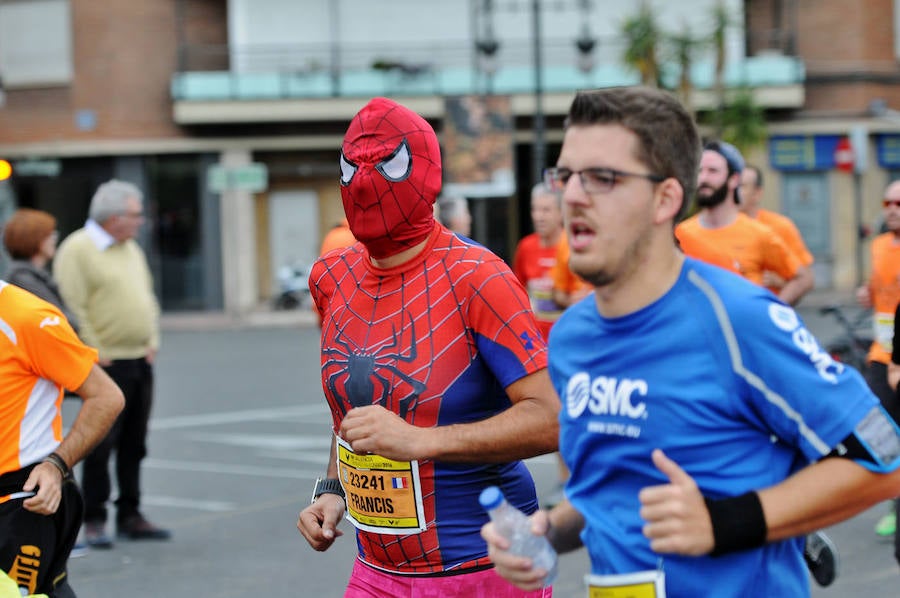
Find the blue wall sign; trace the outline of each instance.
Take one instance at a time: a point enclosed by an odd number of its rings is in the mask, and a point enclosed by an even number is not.
[[[878,165],[887,169],[895,169],[900,167],[900,135],[896,134],[882,134],[876,136],[876,150]]]
[[[843,136],[839,135],[817,135],[813,136],[798,135],[794,136],[774,136],[769,139],[769,159],[771,168],[782,171],[803,171],[803,172],[834,169],[835,165],[834,155],[837,144]]]

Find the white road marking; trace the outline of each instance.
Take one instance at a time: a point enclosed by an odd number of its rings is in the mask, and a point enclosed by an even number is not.
[[[234,503],[222,501],[198,500],[168,496],[152,495],[141,495],[141,502],[143,504],[158,507],[169,507],[198,510],[212,512],[226,512],[234,510],[239,507]]]
[[[283,452],[269,451],[257,451],[257,456],[265,458],[278,459],[299,462],[313,463],[325,468],[327,465],[329,454],[329,450],[327,446],[324,450],[308,451]]]
[[[198,433],[187,435],[189,439],[235,446],[274,450],[290,451],[308,449],[322,449],[328,451],[331,445],[331,436],[312,436],[290,435],[258,434],[223,434]]]
[[[285,421],[300,420],[306,422],[320,421],[316,419],[310,420],[310,416],[321,415],[321,421],[331,422],[331,418],[325,405],[305,405],[298,406],[259,409],[203,414],[152,419],[149,425],[151,430],[162,430],[246,422],[251,421]]]
[[[293,468],[281,468],[233,465],[218,463],[148,458],[141,463],[145,467],[167,470],[184,471],[233,475],[240,475],[297,479],[314,479],[322,474],[321,468],[316,470],[304,470]]]

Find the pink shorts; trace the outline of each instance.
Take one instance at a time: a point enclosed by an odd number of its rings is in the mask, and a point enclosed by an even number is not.
[[[492,568],[465,574],[431,577],[394,575],[370,567],[357,560],[354,565],[344,598],[444,598],[448,597],[471,598],[552,598],[552,588],[545,588],[531,593],[519,589],[500,577]]]

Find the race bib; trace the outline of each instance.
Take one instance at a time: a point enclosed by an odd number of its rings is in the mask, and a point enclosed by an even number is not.
[[[883,350],[890,353],[892,349],[894,329],[894,313],[875,313],[873,318],[875,339]]]
[[[375,454],[358,454],[341,438],[337,437],[336,451],[339,478],[346,496],[347,518],[356,528],[375,533],[401,535],[421,532],[426,530],[422,493],[417,461],[394,461]]]
[[[588,590],[588,598],[665,598],[665,573],[661,570],[652,570],[625,574],[611,575],[585,575],[585,580]]]

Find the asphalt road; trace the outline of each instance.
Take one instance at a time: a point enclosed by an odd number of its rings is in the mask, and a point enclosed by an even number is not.
[[[243,597],[278,596],[341,597],[356,550],[348,524],[341,525],[346,533],[326,554],[311,550],[295,528],[297,513],[308,500],[315,477],[324,471],[330,439],[330,421],[321,392],[318,374],[317,329],[291,321],[283,326],[240,328],[200,325],[197,330],[186,330],[190,321],[165,330],[157,370],[157,388],[148,458],[143,472],[144,512],[153,521],[174,530],[171,542],[118,542],[112,551],[94,551],[70,562],[71,583],[80,597]],[[871,530],[884,508],[880,506],[830,530],[842,556],[841,576],[830,589],[813,588],[813,597],[898,596],[900,573],[889,545],[877,540]],[[583,551],[563,556],[555,596],[584,596],[581,579],[589,567]],[[554,456],[546,456],[528,461],[541,494],[551,491],[556,473]],[[829,321],[818,317],[813,306],[801,311],[812,330],[824,338],[835,333]],[[66,420],[71,421],[78,402],[66,402]]]

